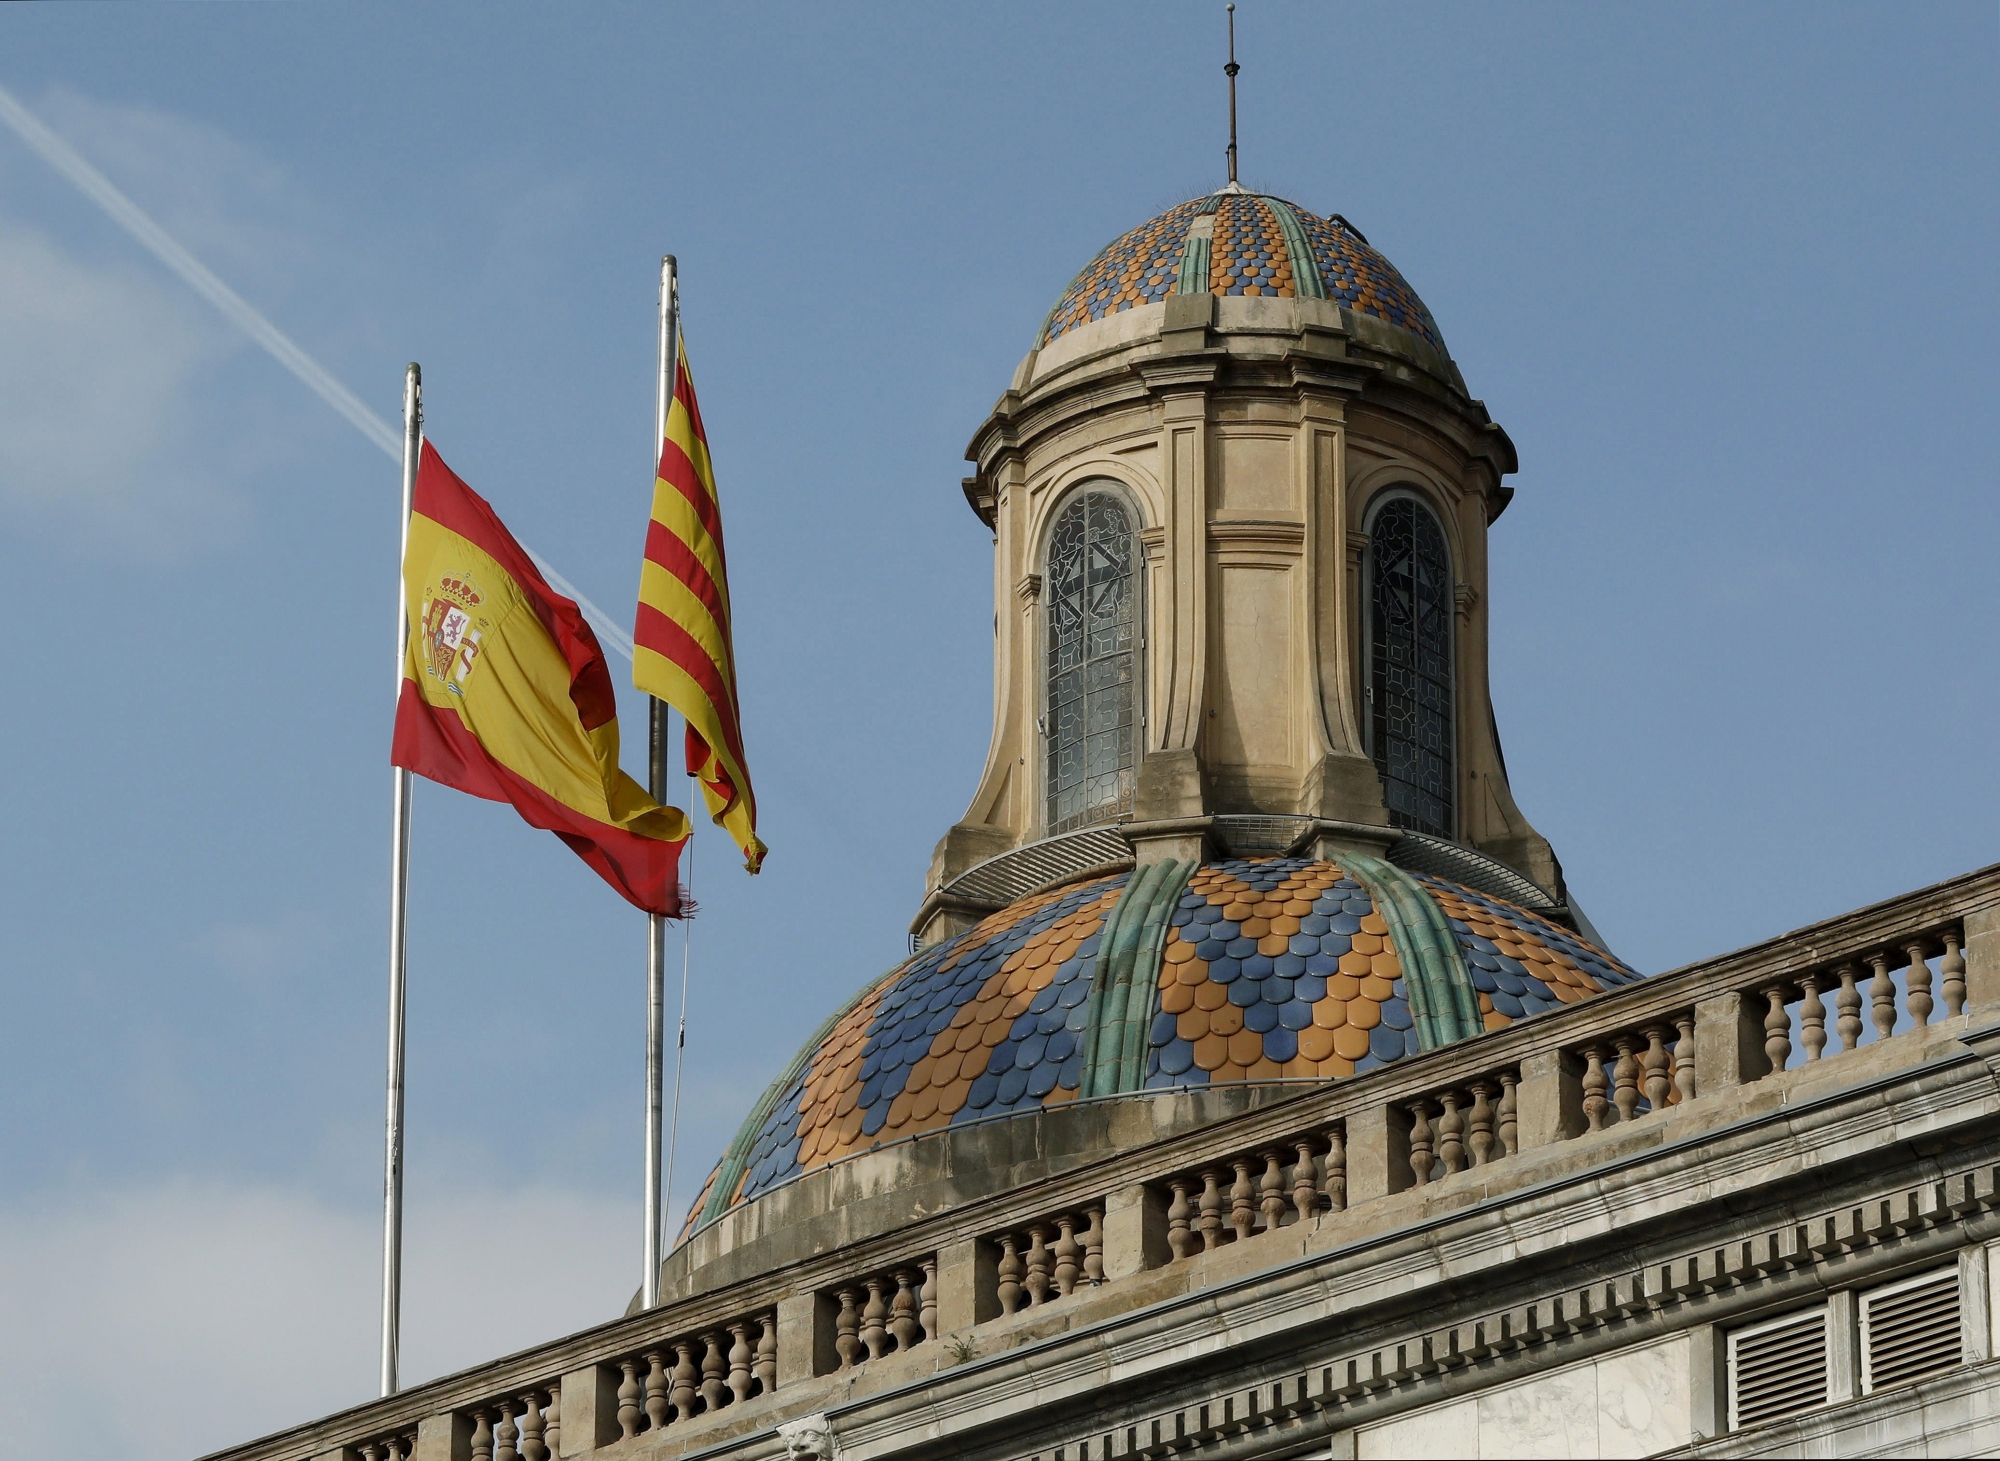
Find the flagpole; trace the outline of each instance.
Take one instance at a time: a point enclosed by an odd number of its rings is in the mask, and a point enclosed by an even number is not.
[[[648,1017],[647,1028],[643,1308],[658,1305],[663,1233],[661,1159],[663,1107],[666,921],[661,915],[648,915]],[[670,254],[662,259],[660,277],[658,363],[654,463],[656,471],[663,448],[676,354],[677,302],[677,264]],[[649,696],[649,789],[656,802],[667,804],[669,706]]]
[[[386,1397],[398,1390],[403,1182],[404,1065],[408,849],[411,806],[411,772],[400,766],[393,768],[392,879],[390,938],[383,1254],[382,1277],[381,1394]],[[407,652],[408,622],[402,575],[421,445],[421,375],[418,363],[407,366],[405,382],[401,536],[397,577],[397,696],[400,701]]]

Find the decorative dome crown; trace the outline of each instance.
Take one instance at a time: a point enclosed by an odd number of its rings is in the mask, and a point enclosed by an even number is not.
[[[689,1231],[799,1175],[837,1159],[950,1125],[1020,1114],[1084,1097],[1215,1084],[1344,1078],[1631,983],[1641,976],[1585,939],[1526,909],[1454,882],[1356,855],[1343,864],[1294,857],[1153,866],[1065,885],[1015,902],[952,940],[920,952],[866,988],[818,1031],[752,1112],[688,1215]]]
[[[1073,280],[1045,321],[1038,346],[1103,317],[1176,294],[1323,298],[1405,329],[1442,352],[1444,342],[1429,311],[1394,266],[1338,214],[1323,218],[1279,198],[1247,192],[1234,185],[1177,206],[1114,240]]]

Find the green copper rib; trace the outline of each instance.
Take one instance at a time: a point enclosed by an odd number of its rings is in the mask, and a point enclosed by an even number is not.
[[[1166,870],[1154,884],[1154,895],[1144,917],[1125,991],[1123,1021],[1112,1047],[1117,1057],[1112,1084],[1116,1093],[1141,1090],[1145,1080],[1145,1060],[1163,948],[1174,911],[1198,863],[1197,859],[1161,864]]]
[[[1210,287],[1210,269],[1211,239],[1190,235],[1185,239],[1175,290],[1178,294],[1199,294],[1208,292]]]
[[[1298,296],[1323,299],[1327,297],[1316,256],[1304,232],[1302,224],[1292,206],[1278,198],[1264,197],[1263,201],[1277,219],[1291,257],[1295,292]]]
[[[1404,983],[1421,1049],[1428,1050],[1479,1034],[1483,1028],[1476,997],[1451,930],[1434,901],[1408,873],[1378,858],[1344,851],[1338,857],[1339,865],[1367,887],[1377,911],[1383,916],[1404,971]]]
[[[1160,955],[1172,910],[1196,864],[1189,862],[1165,862],[1142,867],[1133,874],[1102,930],[1089,1000],[1080,1096],[1108,1096],[1138,1089],[1143,1081],[1143,1055]]]

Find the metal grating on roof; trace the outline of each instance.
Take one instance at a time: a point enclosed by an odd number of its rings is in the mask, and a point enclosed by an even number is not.
[[[940,890],[947,896],[1002,907],[1053,883],[1112,865],[1131,863],[1132,848],[1114,828],[1099,826],[1060,835],[1018,847],[976,865]]]
[[[1891,1285],[1861,1296],[1862,1390],[1866,1393],[1931,1377],[1962,1362],[1959,1270],[1955,1265]]]
[[[1315,819],[1308,816],[1223,814],[1213,817],[1213,831],[1230,852],[1239,857],[1263,854],[1279,855],[1292,851],[1315,825]]]
[[[1729,1424],[1733,1430],[1818,1407],[1828,1401],[1828,1307],[1824,1304],[1733,1332],[1728,1336]]]
[[[1387,852],[1388,860],[1401,867],[1443,878],[1533,911],[1545,913],[1561,908],[1548,892],[1517,871],[1476,850],[1433,835],[1406,830]]]

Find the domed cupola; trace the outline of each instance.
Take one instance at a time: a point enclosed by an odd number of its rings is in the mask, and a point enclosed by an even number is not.
[[[831,1224],[847,1236],[1087,1160],[1135,1129],[1154,1137],[1276,1100],[1302,1083],[1345,1079],[1599,994],[1634,978],[1577,910],[1549,844],[1524,819],[1509,790],[1487,689],[1487,530],[1508,503],[1515,453],[1451,363],[1435,320],[1400,272],[1345,220],[1234,185],[1171,209],[1110,243],[1067,287],[970,448],[966,498],[993,536],[995,675],[993,739],[972,805],[936,847],[908,958],[827,1019],[751,1112],[692,1210],[678,1269],[718,1276]]]
[[[1071,283],[1048,316],[1037,346],[1122,310],[1163,301],[1168,295],[1211,293],[1219,297],[1325,299],[1409,331],[1437,352],[1445,349],[1433,318],[1400,273],[1345,219],[1336,214],[1323,218],[1289,201],[1232,186],[1184,203],[1113,240]]]

